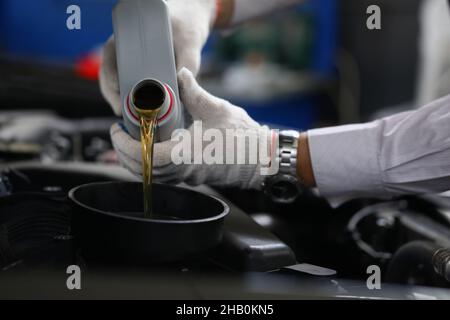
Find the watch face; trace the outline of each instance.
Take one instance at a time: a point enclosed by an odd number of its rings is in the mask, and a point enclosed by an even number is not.
[[[276,177],[268,181],[267,185],[266,192],[271,198],[274,202],[279,203],[286,203],[286,204],[294,202],[298,197],[301,193],[301,189],[299,184],[297,180],[293,177],[288,175],[282,175],[284,176]]]

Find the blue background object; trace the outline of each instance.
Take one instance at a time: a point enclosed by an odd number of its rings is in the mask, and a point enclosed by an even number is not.
[[[101,45],[112,33],[111,11],[117,0],[0,0],[0,42],[2,49],[8,53],[36,58],[51,59],[66,61],[72,61],[77,57]],[[336,36],[338,0],[314,0],[300,6],[298,10],[312,13],[316,18],[316,38],[314,50],[314,60],[312,69],[318,73],[327,74],[333,73],[337,34]],[[67,16],[66,11],[68,6],[74,4],[80,6],[82,17],[82,30],[67,30],[66,25]]]
[[[70,63],[82,55],[98,47],[107,40],[112,31],[111,12],[116,0],[0,0],[0,19],[1,23],[0,42],[2,49],[11,55],[27,57],[35,59]],[[66,12],[69,5],[78,5],[81,9],[81,30],[69,30],[66,26],[66,21],[69,16]]]
[[[73,64],[77,59],[101,46],[112,33],[111,13],[116,0],[0,0],[0,53],[39,61],[69,64]],[[311,0],[303,5],[299,6],[298,10],[314,15],[315,31],[315,39],[313,53],[313,61],[309,70],[323,77],[335,78],[335,56],[337,44],[337,30],[338,0]],[[275,123],[300,129],[307,129],[314,125],[319,117],[318,103],[314,96],[304,94],[281,98],[256,105],[244,101],[236,102],[245,107],[251,116],[258,121],[270,123]],[[81,9],[81,30],[67,30],[66,21],[69,15],[65,12],[70,5],[78,5]],[[205,48],[206,55],[211,48],[208,44]]]

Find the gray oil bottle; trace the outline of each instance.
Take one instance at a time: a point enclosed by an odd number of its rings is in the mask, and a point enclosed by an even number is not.
[[[115,7],[113,13],[113,22],[116,47],[119,81],[123,115],[125,125],[133,138],[140,141],[140,121],[134,105],[136,90],[147,90],[150,100],[155,100],[150,96],[154,94],[164,98],[159,100],[161,109],[158,118],[158,125],[156,135],[157,141],[169,140],[173,131],[184,126],[184,113],[179,97],[177,78],[170,19],[167,5],[165,0],[120,0]]]

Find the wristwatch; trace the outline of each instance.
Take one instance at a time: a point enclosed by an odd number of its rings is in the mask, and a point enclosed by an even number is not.
[[[288,204],[294,202],[302,192],[302,185],[297,175],[297,160],[299,132],[291,130],[279,131],[279,143],[276,151],[275,160],[279,165],[279,170],[275,175],[269,176],[264,180],[263,187],[265,192],[274,202],[279,203]]]

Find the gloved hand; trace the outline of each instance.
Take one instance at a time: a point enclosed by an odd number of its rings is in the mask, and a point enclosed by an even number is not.
[[[215,22],[216,16],[216,0],[169,0],[168,4],[172,27],[174,48],[178,70],[184,67],[188,68],[196,76],[200,68],[201,58],[201,51],[209,35],[211,29]],[[107,42],[103,50],[103,59],[100,74],[100,85],[101,91],[106,100],[110,104],[117,115],[121,115],[121,103],[120,99],[114,38],[112,36]]]
[[[267,127],[262,126],[249,117],[246,111],[208,93],[199,86],[191,72],[184,68],[178,73],[181,99],[194,120],[194,124],[189,129],[178,133],[171,140],[155,144],[154,151],[154,176],[156,181],[167,183],[185,182],[192,185],[206,184],[214,186],[232,186],[247,189],[261,189],[264,175],[268,174],[267,167],[272,164],[271,159],[277,138],[276,134]],[[112,140],[121,164],[127,168],[136,175],[140,176],[142,171],[140,142],[131,138],[120,124],[115,124],[111,129]],[[179,163],[180,153],[183,153],[184,164]],[[212,140],[218,148],[211,152]],[[236,164],[238,157],[241,157],[240,162],[245,164]],[[208,159],[207,155],[215,155],[214,159]],[[222,141],[217,142],[217,137],[223,137]],[[180,152],[182,144],[187,147]],[[199,135],[200,125],[203,131]],[[239,140],[244,143],[237,143]]]

